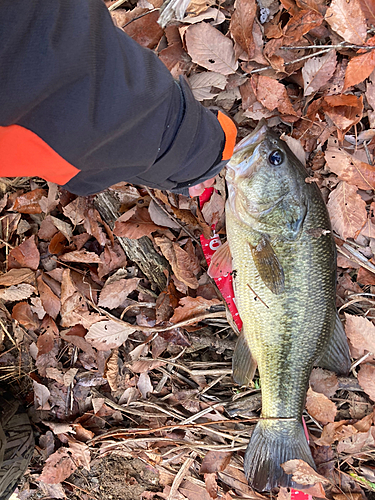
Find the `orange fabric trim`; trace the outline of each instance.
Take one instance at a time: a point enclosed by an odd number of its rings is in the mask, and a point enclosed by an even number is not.
[[[219,122],[223,129],[225,136],[225,145],[224,150],[222,156],[222,160],[227,160],[231,158],[235,146],[237,134],[237,129],[233,121],[228,117],[224,114],[219,111],[217,117]]]
[[[65,160],[35,133],[19,125],[11,125],[7,127],[0,127],[0,177],[9,177],[38,176],[48,181],[63,185],[81,171]]]

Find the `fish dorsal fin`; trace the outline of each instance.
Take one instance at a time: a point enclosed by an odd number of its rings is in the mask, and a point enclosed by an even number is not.
[[[333,334],[330,339],[321,358],[316,363],[317,366],[330,370],[343,375],[347,375],[350,369],[351,363],[347,337],[338,314],[336,313],[336,319]]]
[[[243,386],[249,386],[254,377],[255,371],[257,367],[257,362],[252,355],[249,347],[244,335],[243,330],[237,340],[232,360],[232,366],[233,378],[238,385]]]
[[[211,262],[208,269],[208,275],[212,278],[218,278],[226,275],[232,272],[232,258],[228,242],[226,242],[218,248],[213,255]]]
[[[283,268],[268,238],[263,234],[256,246],[250,245],[253,260],[259,274],[265,285],[275,294],[283,293],[285,284],[284,281],[284,273]]]

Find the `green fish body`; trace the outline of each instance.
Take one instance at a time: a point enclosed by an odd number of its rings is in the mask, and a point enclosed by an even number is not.
[[[285,143],[270,131],[263,122],[257,129],[240,143],[227,167],[228,199],[226,205],[227,236],[233,261],[233,277],[236,304],[243,323],[243,329],[233,356],[233,374],[235,381],[241,385],[249,385],[257,364],[261,380],[262,404],[261,418],[252,435],[245,457],[245,472],[251,485],[259,491],[268,491],[277,486],[294,486],[290,476],[285,473],[279,465],[291,459],[302,459],[314,467],[312,456],[303,430],[302,417],[309,377],[314,364],[345,374],[350,368],[350,359],[346,338],[335,308],[336,257],[330,222],[326,207],[316,183],[306,183],[307,171]]]

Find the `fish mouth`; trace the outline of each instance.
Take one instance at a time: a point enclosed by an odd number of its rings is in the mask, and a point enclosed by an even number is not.
[[[265,119],[263,117],[260,121],[255,129],[248,135],[244,138],[235,146],[234,150],[234,154],[246,148],[246,149],[251,147],[249,146],[253,146],[252,150],[255,150],[256,146],[262,141],[263,141],[266,135],[269,130]]]

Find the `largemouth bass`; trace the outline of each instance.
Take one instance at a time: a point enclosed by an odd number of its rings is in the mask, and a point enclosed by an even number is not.
[[[302,418],[308,382],[313,364],[346,374],[351,366],[346,336],[335,308],[336,267],[336,252],[327,210],[316,183],[306,183],[307,171],[285,143],[268,129],[265,122],[261,122],[255,131],[239,143],[227,167],[228,198],[226,204],[226,221],[228,242],[233,261],[233,278],[236,303],[243,325],[242,334],[238,341],[233,358],[233,377],[239,385],[248,385],[252,379],[257,365],[261,379],[262,413],[253,433],[245,455],[244,469],[250,484],[259,491],[268,491],[277,486],[297,486],[279,465],[291,459],[301,459],[314,467],[313,459],[304,433]],[[219,256],[223,261],[224,248]]]

